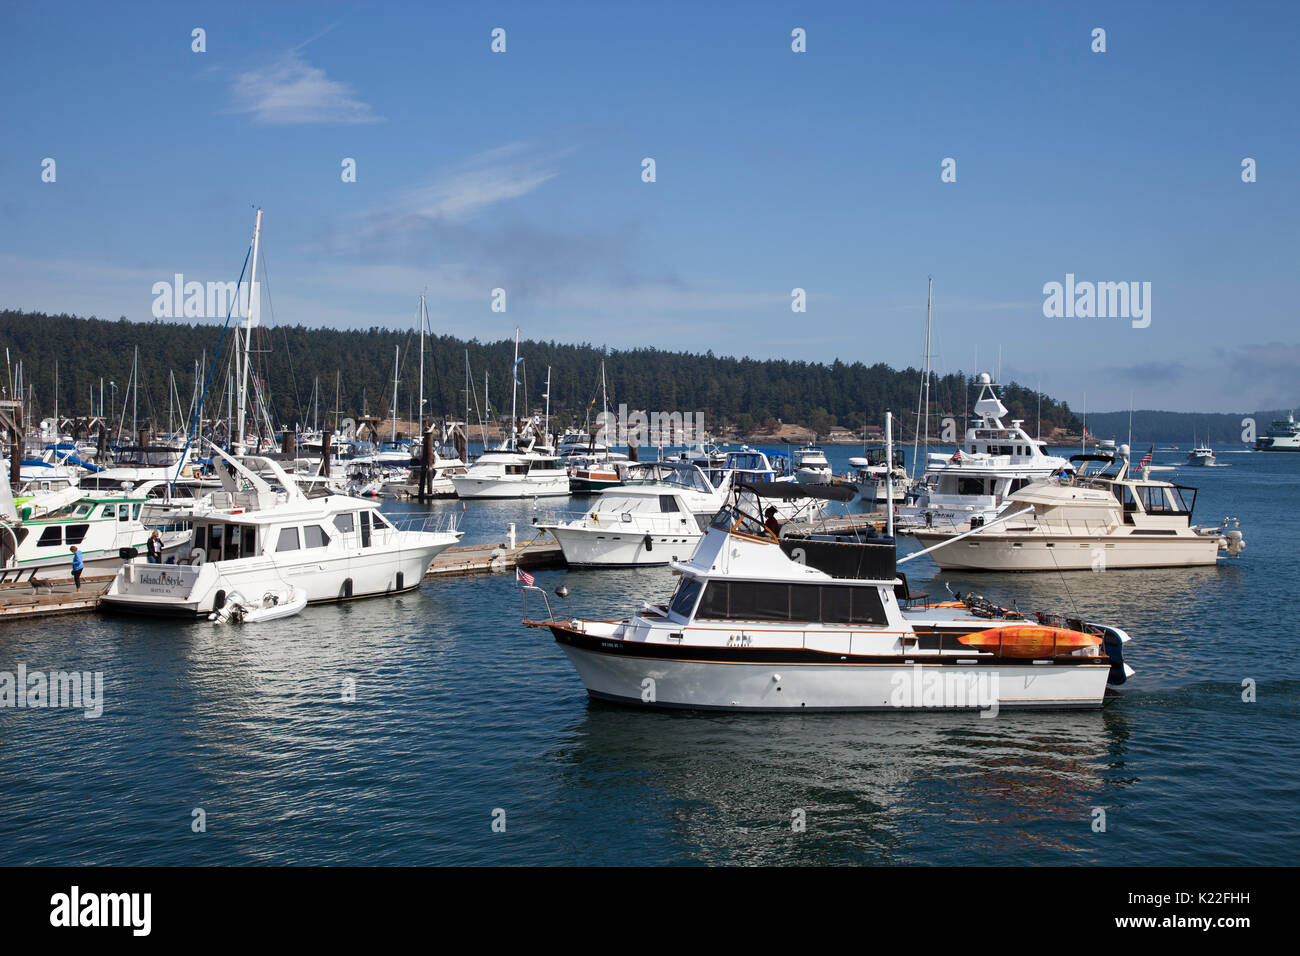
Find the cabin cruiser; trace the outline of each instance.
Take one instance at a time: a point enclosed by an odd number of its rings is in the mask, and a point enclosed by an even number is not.
[[[241,605],[302,588],[310,604],[399,593],[417,588],[435,555],[457,542],[463,533],[453,528],[439,531],[399,530],[380,512],[376,501],[322,492],[306,493],[274,460],[257,456],[232,457],[213,447],[225,464],[217,469],[223,484],[208,510],[193,512],[184,557],[175,563],[151,564],[137,558],[121,568],[101,601],[106,609],[143,614],[197,617],[221,612],[231,600]]]
[[[903,449],[896,449],[893,453],[893,468],[886,467],[886,452],[885,447],[867,448],[865,457],[854,457],[849,459],[853,482],[862,501],[882,505],[889,501],[891,491],[895,506],[904,503],[912,483],[907,477]]]
[[[1025,615],[979,599],[920,604],[897,569],[894,538],[811,531],[776,538],[761,520],[771,496],[822,496],[849,501],[854,493],[845,487],[745,483],[737,486],[690,559],[670,562],[680,581],[668,604],[643,606],[622,620],[556,619],[544,591],[531,584],[523,588],[525,626],[548,629],[576,669],[590,697],[638,707],[766,711],[942,709],[1099,708],[1108,695],[1108,685],[1122,683],[1133,671],[1122,660],[1127,635],[1119,628],[1051,614]],[[529,595],[547,602],[545,619],[528,618]]]
[[[1221,555],[1238,556],[1245,545],[1241,530],[1227,528],[1227,520],[1216,529],[1191,525],[1196,489],[1142,476],[1133,478],[1129,471],[1129,447],[1121,444],[1116,455],[1075,455],[1070,461],[1084,466],[1078,475],[1034,483],[1010,495],[1000,518],[962,534],[946,530],[917,530],[917,541],[927,548],[942,545],[931,553],[936,563],[944,570],[1031,571],[1203,566],[1214,565]],[[1097,473],[1087,473],[1090,462],[1104,466]]]
[[[569,475],[551,450],[535,445],[531,438],[518,443],[506,442],[498,449],[485,452],[465,469],[465,473],[452,475],[451,480],[458,498],[488,499],[545,497],[566,495],[570,493]]]
[[[1066,458],[1048,455],[1045,444],[1029,437],[1019,420],[1012,420],[1010,427],[1002,422],[1008,411],[998,398],[989,374],[982,373],[979,380],[980,393],[974,407],[977,419],[974,425],[966,430],[964,444],[952,455],[930,454],[924,473],[925,487],[914,504],[898,509],[899,525],[952,528],[975,519],[990,520],[999,512],[1006,497],[1033,482],[1070,468]]]
[[[1203,445],[1197,445],[1188,455],[1185,464],[1191,466],[1211,467],[1215,465],[1216,461],[1215,452],[1207,446]]]
[[[600,493],[590,510],[573,520],[536,525],[553,536],[560,545],[567,563],[572,566],[601,566],[662,565],[693,552],[712,516],[725,504],[726,494],[713,487],[699,467],[687,461],[668,461],[627,464],[625,484]]]
[[[711,484],[722,492],[739,483],[797,483],[790,457],[779,451],[763,451],[746,445],[737,450],[693,459],[702,467]],[[808,518],[825,510],[826,501],[815,497],[802,504],[796,505],[789,499],[774,495],[769,503],[779,520],[786,521],[798,514]]]
[[[822,449],[810,445],[796,450],[792,454],[794,476],[797,481],[812,483],[828,483],[832,475],[832,469]]]
[[[1296,422],[1293,411],[1284,419],[1274,420],[1266,434],[1257,438],[1254,445],[1256,451],[1281,451],[1300,452],[1300,422]]]

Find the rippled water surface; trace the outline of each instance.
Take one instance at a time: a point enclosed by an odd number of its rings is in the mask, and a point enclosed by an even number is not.
[[[1300,689],[1294,595],[1300,576],[1295,498],[1300,457],[1220,451],[1227,468],[1181,470],[1176,480],[1199,486],[1198,521],[1240,516],[1249,547],[1239,561],[1214,569],[1025,575],[939,575],[925,557],[908,565],[914,588],[942,592],[942,580],[1024,608],[1079,609],[1130,631],[1128,659],[1138,672],[1118,699],[1096,714],[1004,714],[993,721],[966,714],[700,715],[635,711],[593,703],[550,636],[523,628],[512,574],[436,581],[405,597],[309,609],[295,619],[237,628],[87,615],[0,626],[0,669],[101,671],[106,700],[100,719],[64,710],[0,709],[0,863],[182,864],[341,863],[931,863],[1294,864],[1300,857],[1298,726]],[[539,572],[549,591],[566,582],[573,614],[617,615],[672,590],[666,569]],[[528,537],[533,516],[581,506],[561,500],[471,504],[463,516],[468,541],[502,540],[510,520]],[[1257,682],[1257,703],[1242,702],[1243,680]],[[206,833],[191,832],[194,810],[206,813]],[[491,829],[495,810],[504,810],[505,833]],[[841,469],[854,450],[829,452]],[[791,831],[796,810],[806,822],[805,832]],[[460,511],[460,503],[438,503],[431,511]],[[342,700],[350,679],[356,700]]]

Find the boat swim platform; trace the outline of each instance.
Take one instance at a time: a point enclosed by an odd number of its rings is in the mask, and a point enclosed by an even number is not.
[[[76,590],[74,583],[68,578],[46,581],[40,579],[0,584],[0,622],[73,613],[84,613],[96,610],[100,598],[107,590],[113,579],[112,574],[83,578],[81,591]]]
[[[539,538],[511,548],[505,543],[448,547],[436,556],[425,575],[425,580],[432,578],[489,573],[501,573],[517,569],[545,569],[566,567],[560,545],[552,539]]]

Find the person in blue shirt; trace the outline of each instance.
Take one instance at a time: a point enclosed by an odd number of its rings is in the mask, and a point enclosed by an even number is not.
[[[81,581],[81,577],[84,567],[84,560],[82,554],[74,544],[71,548],[72,556],[72,574],[77,590],[80,591]]]

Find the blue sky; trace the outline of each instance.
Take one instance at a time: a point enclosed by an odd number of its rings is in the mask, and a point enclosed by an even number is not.
[[[525,337],[774,357],[920,365],[927,275],[934,275],[936,369],[990,370],[1001,348],[1003,374],[1095,411],[1140,407],[1230,411],[1300,405],[1295,252],[1299,220],[1296,38],[1300,4],[534,3],[32,4],[7,8],[0,50],[0,307],[148,320],[157,280],[231,280],[239,273],[257,204],[265,209],[264,246],[273,321],[334,326],[410,326],[424,290],[435,330],[495,340],[521,326]],[[1070,273],[1082,280],[1151,282],[1151,323],[1043,317],[1043,285]],[[792,288],[807,290],[807,313],[791,313]],[[807,30],[807,53],[791,52],[792,28]],[[1258,182],[1241,182],[1242,158],[1256,159]],[[490,311],[494,287],[507,289],[507,313]],[[940,182],[943,158],[957,160],[957,182]],[[506,53],[489,50],[494,27],[506,29]],[[357,182],[340,181],[343,158],[356,159]],[[206,53],[191,52],[192,28],[206,30]],[[657,182],[641,181],[642,158],[655,158]],[[1091,52],[1093,28],[1106,29],[1106,53]],[[56,159],[57,181],[41,182],[43,158]]]

